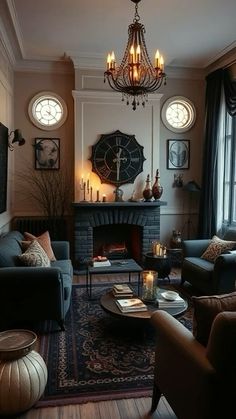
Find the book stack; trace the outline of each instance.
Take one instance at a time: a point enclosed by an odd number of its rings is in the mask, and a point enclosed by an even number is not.
[[[101,256],[96,256],[98,257],[93,258],[92,262],[92,266],[95,267],[106,267],[111,266],[111,262],[105,257]]]
[[[160,309],[173,308],[180,308],[185,307],[185,300],[179,295],[178,294],[174,300],[169,300],[164,297],[166,296],[163,296],[165,293],[162,294],[158,295],[157,301],[159,310]]]
[[[124,284],[115,284],[113,287],[112,292],[114,297],[117,298],[131,298],[133,295],[133,291],[128,285]]]
[[[147,311],[147,307],[140,299],[136,298],[131,298],[129,299],[120,299],[116,300],[116,303],[119,309],[124,313],[134,312]]]

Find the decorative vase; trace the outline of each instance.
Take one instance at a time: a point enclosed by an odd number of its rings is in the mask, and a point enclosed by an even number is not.
[[[149,173],[147,176],[145,188],[143,191],[143,196],[145,200],[146,201],[150,201],[152,197],[152,191],[150,179]]]
[[[33,348],[37,339],[37,335],[33,332],[26,330],[17,329],[15,330],[8,330],[0,333],[0,415],[14,415],[29,409],[36,403],[42,395],[46,385],[47,379],[47,368],[43,359]]]
[[[163,191],[163,187],[160,185],[159,178],[160,180],[159,171],[157,168],[156,172],[155,181],[152,187],[152,193],[155,200],[157,200],[161,198]]]
[[[170,242],[170,247],[173,249],[177,248],[178,249],[182,247],[182,241],[181,232],[179,231],[173,230],[172,235]]]

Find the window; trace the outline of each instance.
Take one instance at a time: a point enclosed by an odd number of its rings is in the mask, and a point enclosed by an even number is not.
[[[224,223],[231,226],[236,226],[236,117],[232,117],[227,113],[226,117],[225,138],[225,154],[224,158],[225,162],[224,181]]]

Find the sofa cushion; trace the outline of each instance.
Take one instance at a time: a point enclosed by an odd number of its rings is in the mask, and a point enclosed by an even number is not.
[[[12,231],[8,233],[6,233],[0,237],[0,267],[11,267],[18,266],[19,264],[18,255],[22,253],[21,246],[21,240],[23,239],[23,235],[20,232],[16,231]]]
[[[28,246],[33,240],[37,240],[38,242],[42,247],[48,256],[50,260],[51,261],[55,261],[56,259],[51,246],[51,241],[50,236],[48,231],[44,232],[44,233],[37,237],[27,232],[24,233],[24,237],[26,241],[23,241],[22,243],[23,247],[28,247]]]
[[[205,346],[207,345],[211,329],[212,324],[217,314],[223,311],[236,311],[236,292],[231,292],[233,293],[227,294],[208,296],[192,297],[194,311],[193,314],[193,333],[195,337],[199,342]]]
[[[37,240],[34,240],[25,252],[18,256],[20,260],[23,264],[27,266],[42,267],[50,267],[50,261],[46,253],[42,247],[38,242]]]
[[[226,251],[230,250],[234,248],[236,244],[236,242],[223,240],[216,236],[213,236],[211,242],[205,251],[201,256],[201,258],[209,261],[214,263],[216,259],[218,256]]]

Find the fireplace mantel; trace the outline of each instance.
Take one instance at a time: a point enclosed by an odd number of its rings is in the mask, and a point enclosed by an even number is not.
[[[143,201],[107,202],[86,202],[88,201],[73,202],[72,204],[74,211],[74,218],[75,222],[74,226],[75,244],[75,261],[78,265],[93,257],[93,242],[94,238],[93,233],[94,228],[107,225],[111,225],[112,226],[118,224],[139,226],[142,230],[141,249],[141,254],[143,255],[148,252],[150,252],[152,242],[160,239],[160,207],[168,204],[164,201],[157,200],[149,202]]]
[[[129,207],[151,207],[149,208],[155,207],[159,207],[165,205],[167,205],[167,202],[158,200],[154,201],[149,201],[151,202],[145,201],[135,201],[109,202],[91,202],[87,201],[73,202],[72,205],[74,207],[79,207],[94,208],[94,206],[97,210],[99,207],[99,210],[103,208]]]

